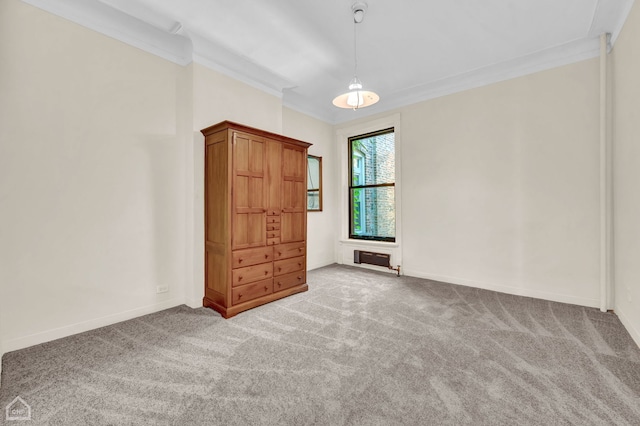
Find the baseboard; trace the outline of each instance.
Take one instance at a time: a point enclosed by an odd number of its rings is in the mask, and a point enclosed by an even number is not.
[[[598,299],[593,299],[585,298],[569,295],[536,290],[532,289],[508,286],[455,277],[438,275],[425,273],[413,270],[405,270],[401,273],[404,275],[464,286],[484,289],[503,293],[540,299],[557,302],[597,308],[600,302]]]
[[[623,311],[615,309],[614,312],[618,317],[623,325],[626,329],[632,338],[640,349],[640,330],[636,329],[633,324],[629,319],[624,313]]]
[[[309,271],[334,264],[336,260],[331,259],[329,260],[316,262],[310,263],[307,264],[307,271]]]
[[[193,309],[196,309],[204,306],[202,301],[204,296],[204,294],[199,297],[200,298],[194,299],[187,299],[185,300],[185,304],[189,307]]]
[[[138,317],[144,315],[160,311],[184,304],[184,298],[175,298],[156,304],[142,307],[127,311],[66,326],[5,341],[2,344],[5,353],[12,351],[21,349],[50,341],[106,326]]]

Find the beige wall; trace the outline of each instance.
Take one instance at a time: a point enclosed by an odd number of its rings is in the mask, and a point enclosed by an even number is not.
[[[408,275],[558,301],[596,307],[599,303],[599,87],[597,59],[578,63],[412,105],[398,110],[402,142],[400,183],[403,208],[399,219],[402,243],[396,254],[402,261],[402,271]],[[346,123],[340,127],[356,127],[379,121],[392,114],[382,115]],[[385,246],[380,243],[375,248],[384,252]]]
[[[406,274],[501,291],[590,306],[599,306],[599,279],[598,61],[589,60],[433,100],[402,109],[403,151],[402,165],[403,209],[403,267]]]
[[[615,310],[636,342],[640,345],[640,175],[640,85],[638,81],[640,74],[640,7],[636,2],[613,49],[612,63],[614,88],[613,90],[614,144],[614,242],[615,260],[614,269],[615,291]]]
[[[193,64],[194,100],[194,129],[199,130],[222,121],[227,120],[277,133],[282,133],[282,104],[281,99],[252,87],[198,64]]]
[[[185,255],[184,230],[184,140],[178,133],[178,84],[182,70],[176,65],[15,0],[0,1],[1,126],[0,135],[0,214],[2,226],[0,242],[0,296],[4,350],[10,350],[91,328],[136,315],[182,303]],[[168,286],[169,292],[156,295],[156,286]]]

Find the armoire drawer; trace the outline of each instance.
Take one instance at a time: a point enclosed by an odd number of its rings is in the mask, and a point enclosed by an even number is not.
[[[306,282],[306,275],[305,271],[300,271],[276,277],[273,280],[273,292],[275,293],[295,286]]]
[[[280,230],[270,230],[272,231],[267,231],[267,239],[276,238],[280,238]]]
[[[254,283],[232,288],[232,304],[236,305],[260,297],[273,293],[273,279],[268,279],[260,281]]]
[[[232,268],[236,269],[237,268],[249,266],[269,262],[271,262],[273,258],[273,251],[272,247],[268,247],[264,248],[260,248],[241,250],[234,251],[232,254]]]
[[[267,216],[266,221],[267,224],[279,224],[281,223],[281,219],[280,216]]]
[[[293,257],[305,255],[305,242],[296,242],[294,243],[282,244],[274,248],[274,260],[278,260],[285,259]]]
[[[235,287],[251,283],[255,281],[271,278],[273,275],[273,263],[266,263],[262,264],[256,265],[232,270],[232,286]]]
[[[305,264],[305,256],[299,256],[301,257],[292,258],[278,261],[274,262],[274,276],[282,275],[297,271],[303,271]]]

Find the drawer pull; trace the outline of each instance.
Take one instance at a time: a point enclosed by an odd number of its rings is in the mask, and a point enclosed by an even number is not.
[[[280,252],[278,252],[278,256],[281,256],[283,254]]]
[[[268,288],[266,285],[264,288],[265,292],[269,291],[268,290]]]
[[[302,279],[302,276],[298,276],[297,279],[300,280]]]
[[[300,262],[298,262],[298,266],[302,266],[302,263]]]
[[[281,282],[277,282],[277,284],[280,288],[282,284]]]
[[[303,248],[299,248],[299,250],[298,248],[299,252],[303,251]]]
[[[282,267],[278,267],[278,271],[282,271]]]
[[[267,275],[268,275],[269,271],[265,271],[264,274]]]
[[[243,262],[243,258],[239,258],[238,261],[238,263],[242,263]]]
[[[238,281],[241,281],[243,278],[243,276],[239,276],[238,279]]]
[[[238,298],[239,300],[242,296],[242,294],[238,294]]]
[[[269,255],[267,254],[265,254],[265,259],[268,259]]]

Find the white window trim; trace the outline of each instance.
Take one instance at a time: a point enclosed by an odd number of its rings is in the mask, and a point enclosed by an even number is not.
[[[401,148],[402,144],[401,117],[399,113],[372,120],[360,122],[336,129],[336,141],[337,157],[339,161],[340,179],[339,210],[340,234],[336,249],[336,263],[352,263],[352,251],[350,257],[347,251],[359,248],[366,250],[380,249],[378,250],[392,255],[392,263],[396,265],[401,264],[402,256],[402,215]],[[349,176],[348,172],[349,162],[348,138],[394,127],[395,151],[395,187],[396,241],[392,242],[371,241],[349,238],[349,209],[348,200]]]
[[[361,166],[359,171],[360,175],[360,179],[357,183],[358,185],[362,185],[365,179],[365,174],[364,155],[358,150],[357,152],[353,152],[353,155],[359,157],[360,164]],[[361,222],[366,223],[366,217],[367,217],[365,208],[361,208]],[[361,197],[359,198],[364,198],[364,193],[361,193]],[[354,233],[356,233],[355,230],[354,228]],[[361,204],[363,200],[361,199]]]

